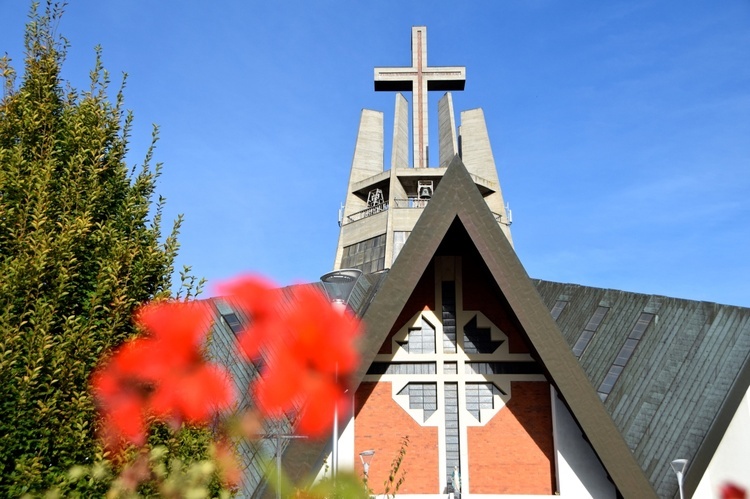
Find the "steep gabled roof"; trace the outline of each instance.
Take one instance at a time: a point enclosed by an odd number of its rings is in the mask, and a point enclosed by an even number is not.
[[[573,349],[598,308],[607,310],[587,346],[580,353],[580,363],[594,387],[599,387],[627,344],[635,325],[643,314],[653,314],[652,320],[637,344],[630,343],[631,354],[604,404],[649,479],[661,497],[673,497],[677,492],[677,482],[669,464],[675,458],[688,458],[689,465],[685,478],[685,493],[692,495],[750,384],[750,309],[719,304],[544,281],[535,281],[535,286],[549,309],[558,308],[557,324],[569,346]]]
[[[572,413],[618,489],[626,497],[655,497],[655,492],[641,469],[556,325],[516,255],[481,196],[460,158],[455,156],[432,199],[424,211],[364,317],[367,328],[362,364],[356,376],[356,384],[361,381],[380,347],[387,337],[398,316],[454,222],[465,230],[529,341],[533,354],[543,366],[551,383],[555,386]]]
[[[529,279],[460,159],[455,157],[390,272],[365,276],[367,289],[355,307],[364,320],[368,330],[362,346],[363,362],[354,379],[358,386],[433,257],[448,243],[473,246],[467,253],[480,258],[516,320],[529,339],[529,347],[568,406],[620,493],[627,497],[675,496],[677,485],[668,463],[677,457],[691,460],[684,482],[688,496],[694,491],[750,384],[750,309],[737,307]],[[318,442],[292,441],[284,454],[284,469],[297,480],[307,475],[330,449],[327,440]],[[643,312],[654,317],[603,403],[596,393]],[[571,351],[599,306],[610,309],[578,360]],[[557,310],[557,324],[548,312],[564,301],[566,308]]]

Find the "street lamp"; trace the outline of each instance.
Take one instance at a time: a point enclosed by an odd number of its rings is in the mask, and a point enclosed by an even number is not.
[[[366,450],[359,453],[359,456],[363,466],[364,474],[364,480],[365,489],[369,492],[368,480],[369,470],[370,464],[374,456],[375,452],[374,450]]]
[[[325,274],[319,279],[322,281],[325,292],[333,305],[340,313],[345,314],[349,305],[349,300],[362,271],[357,269],[342,269]],[[339,423],[338,404],[334,405],[333,420],[331,466],[332,464],[332,477],[335,483],[338,474],[339,428]],[[335,379],[338,384],[338,364],[335,365]]]
[[[369,467],[375,453],[375,450],[367,450],[359,453],[360,459],[363,465],[364,473],[366,477],[369,472]]]
[[[325,274],[319,279],[322,281],[324,289],[331,302],[336,306],[346,309],[349,304],[349,300],[358,280],[362,274],[362,271],[357,269],[342,269]]]
[[[687,466],[688,460],[686,459],[676,459],[671,462],[671,466],[677,477],[680,495],[680,499],[684,499],[683,484],[684,472]]]

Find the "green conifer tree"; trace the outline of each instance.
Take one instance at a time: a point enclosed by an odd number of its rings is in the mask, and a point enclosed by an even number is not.
[[[16,89],[15,74],[6,55],[0,62],[0,71],[5,81],[0,110],[0,497],[16,497],[28,491],[41,491],[58,482],[72,465],[91,463],[98,455],[94,406],[86,385],[100,356],[136,333],[130,319],[134,309],[145,301],[169,296],[176,252],[179,218],[166,238],[161,233],[162,198],[152,202],[160,165],[152,166],[152,154],[157,132],[140,168],[129,169],[125,159],[133,115],[123,109],[122,87],[113,103],[107,99],[108,75],[101,63],[98,49],[89,91],[78,92],[67,87],[59,76],[68,43],[54,32],[63,7],[50,1],[42,13],[34,4],[25,34],[25,73]]]

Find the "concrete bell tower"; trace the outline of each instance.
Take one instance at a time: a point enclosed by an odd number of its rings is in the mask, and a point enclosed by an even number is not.
[[[362,111],[344,207],[340,216],[340,235],[333,269],[355,268],[369,274],[390,267],[438,185],[454,155],[459,155],[507,238],[512,243],[510,228],[511,221],[505,206],[482,109],[461,112],[461,127],[456,128],[451,91],[464,89],[466,72],[464,66],[432,67],[427,65],[427,31],[425,26],[412,27],[412,64],[406,67],[377,67],[374,72],[375,91],[396,91],[390,170],[385,170],[383,113],[366,109]],[[438,165],[430,167],[428,132],[428,91],[446,91],[438,103]],[[408,124],[409,104],[401,92],[411,92],[411,131]],[[412,141],[412,165],[409,164],[409,135]]]

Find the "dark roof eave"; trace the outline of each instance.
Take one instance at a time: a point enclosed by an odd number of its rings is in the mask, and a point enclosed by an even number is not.
[[[657,497],[655,492],[565,341],[516,255],[483,200],[461,160],[457,155],[452,162],[433,198],[420,218],[364,318],[369,327],[364,349],[363,363],[355,378],[355,388],[359,384],[401,310],[426,268],[453,221],[458,218],[471,238],[527,335],[558,390],[619,490],[626,497]]]

